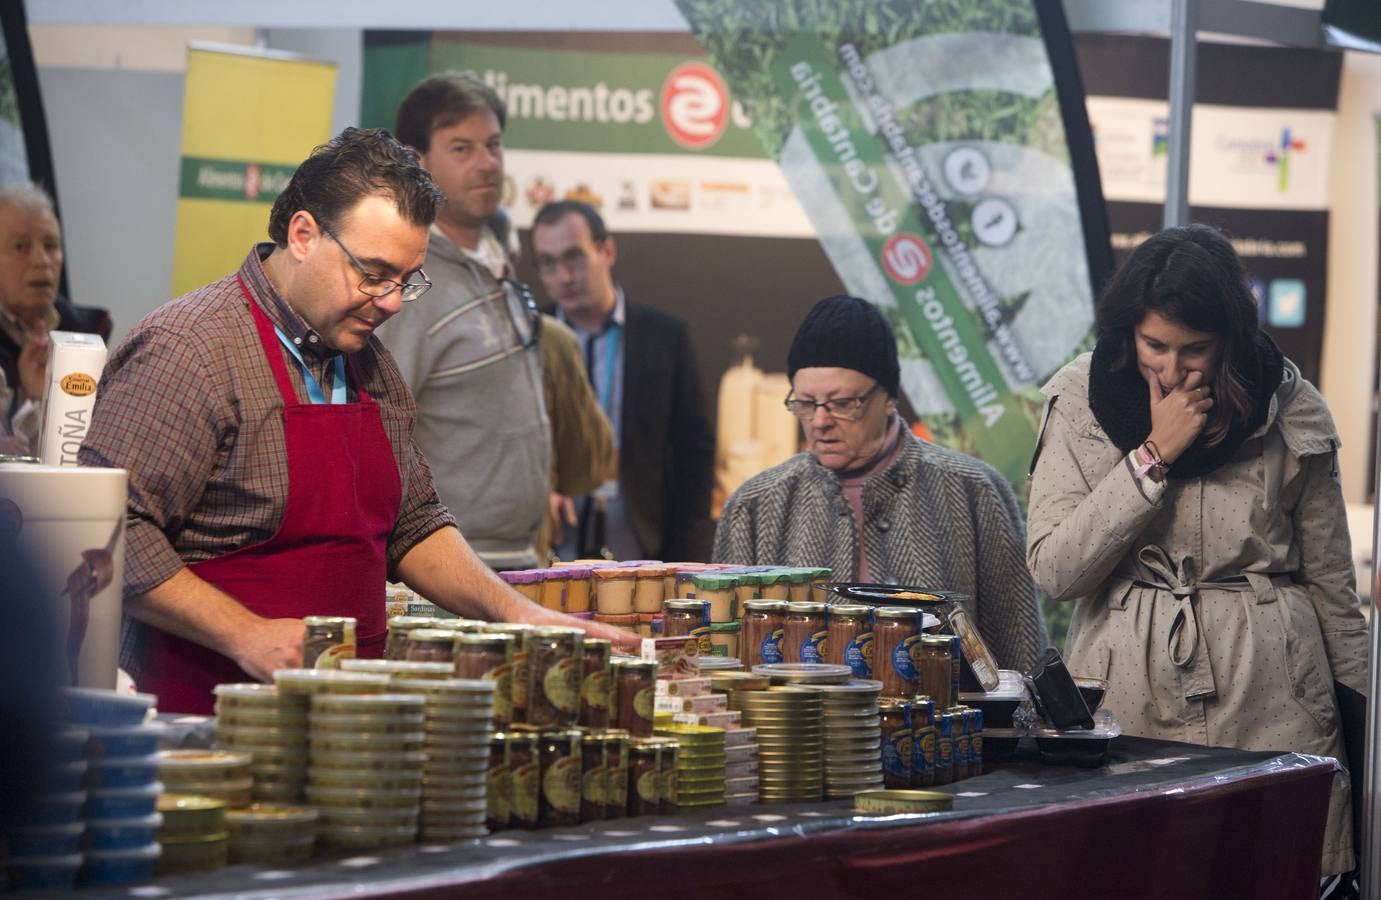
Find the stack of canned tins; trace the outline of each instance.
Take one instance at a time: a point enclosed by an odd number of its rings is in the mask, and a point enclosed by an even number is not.
[[[251,755],[251,799],[259,802],[300,803],[306,779],[307,753],[307,705],[305,696],[282,695],[275,685],[251,684],[223,684],[215,687],[216,739],[218,746]]]
[[[321,843],[338,847],[371,847],[410,843],[415,839],[420,811],[424,697],[414,694],[342,694],[326,692],[312,695],[309,736],[311,757],[306,794],[307,803],[321,812]]]
[[[494,681],[458,679],[438,680],[400,680],[394,682],[394,689],[424,696],[425,724],[421,789],[421,838],[431,841],[452,841],[485,836],[486,792],[496,685]]]
[[[391,680],[410,679],[443,679],[452,677],[454,673],[454,664],[443,662],[414,662],[402,660],[372,659],[346,659],[341,661],[339,668],[346,672],[365,673],[388,676]]]
[[[725,801],[726,734],[724,729],[706,726],[672,725],[657,730],[658,734],[669,739],[660,742],[661,756],[659,765],[662,781],[663,813],[723,805]]]
[[[730,706],[742,710],[742,725],[756,729],[759,752],[759,796],[764,803],[820,801],[824,788],[824,747],[823,694],[807,687],[784,684],[760,691],[737,691],[730,695]]]
[[[226,806],[224,800],[170,793],[158,797],[157,808],[161,821],[157,839],[164,849],[156,870],[161,874],[168,874],[212,869],[226,865],[228,849],[226,818]]]
[[[317,834],[318,810],[309,807],[254,804],[247,808],[225,811],[225,824],[229,840],[229,860],[232,864],[253,863],[264,865],[279,865],[306,861],[312,857]]]
[[[245,807],[251,803],[252,773],[252,757],[249,753],[201,749],[161,751],[158,755],[158,776],[167,793],[200,796],[223,800],[229,808]]]
[[[858,791],[878,788],[883,785],[880,744],[880,727],[878,701],[883,684],[877,681],[855,679],[845,684],[812,686],[823,694],[823,706],[825,765],[825,794],[827,799],[848,798]]]

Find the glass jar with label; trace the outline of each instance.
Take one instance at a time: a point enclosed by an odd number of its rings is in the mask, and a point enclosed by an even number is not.
[[[952,783],[954,776],[954,720],[948,713],[936,713],[936,759],[934,784],[938,786]]]
[[[582,646],[582,670],[580,710],[577,723],[583,728],[602,730],[610,725],[610,694],[612,682],[610,667],[612,648],[611,640],[585,637]]]
[[[835,604],[827,607],[827,628],[828,632],[826,662],[838,665],[849,665],[855,678],[872,679],[871,655],[872,629],[872,608],[861,604]]]
[[[645,610],[637,608],[635,604],[635,591],[637,579],[637,569],[623,567],[601,567],[593,569],[592,573],[595,590],[594,605],[598,613],[606,615],[626,615],[641,612],[659,612],[661,607],[660,598],[654,607]]]
[[[512,662],[514,637],[506,634],[462,633],[457,636],[454,674],[458,678],[491,681],[495,683],[494,713],[496,727],[506,727],[512,720]]]
[[[512,775],[509,754],[510,736],[503,732],[497,732],[491,735],[490,746],[490,757],[486,779],[486,826],[491,833],[509,828],[512,808]]]
[[[610,662],[613,682],[611,693],[612,702],[611,717],[618,728],[627,731],[634,737],[650,737],[653,731],[655,698],[655,677],[658,664],[654,661],[635,659],[615,659]]]
[[[604,732],[606,776],[605,787],[606,803],[604,813],[606,819],[622,818],[626,813],[628,794],[627,790],[628,786],[629,746],[630,736],[626,730],[616,729],[609,729]]]
[[[539,824],[541,784],[540,779],[540,758],[538,748],[538,734],[528,731],[509,732],[509,754],[511,778],[511,824],[516,827],[535,829]]]
[[[709,616],[711,622],[725,622],[733,620],[736,614],[738,576],[714,572],[705,572],[692,574],[691,583],[694,590],[689,596],[709,602]]]
[[[512,681],[511,697],[512,713],[512,723],[524,723],[526,719],[528,685],[527,656],[524,640],[526,634],[535,627],[531,625],[510,623],[488,623],[482,627],[481,633],[509,634],[514,638],[511,675]]]
[[[936,742],[935,709],[933,701],[928,696],[918,695],[911,700],[912,730],[912,777],[911,786],[916,788],[929,787],[935,785]]]
[[[881,739],[881,750],[884,787],[888,789],[910,788],[913,763],[911,705],[908,701],[900,699],[882,699],[878,701]]]
[[[629,741],[627,815],[632,816],[654,815],[659,814],[661,799],[660,743],[659,739],[634,737]]]
[[[583,669],[583,632],[575,628],[537,627],[528,632],[524,639],[528,679],[526,722],[536,727],[571,726],[575,724],[579,715]]]
[[[539,738],[541,791],[539,821],[540,827],[560,827],[578,824],[580,820],[582,796],[582,772],[581,731],[571,729],[542,733]]]
[[[678,812],[677,791],[677,776],[680,745],[677,740],[666,738],[657,739],[660,749],[659,776],[660,795],[658,812],[662,815],[673,815]]]
[[[320,616],[306,616],[303,621],[305,627],[302,668],[339,668],[339,659],[354,658],[356,653],[356,619],[352,617]]]
[[[430,617],[418,616],[400,616],[389,617],[388,624],[388,629],[383,658],[387,660],[401,661],[406,659],[407,635],[411,630],[434,627],[438,621]]]
[[[605,807],[607,803],[607,776],[606,759],[608,742],[602,732],[585,732],[581,741],[581,800],[580,819],[581,823],[605,819]]]
[[[700,655],[709,655],[711,651],[711,632],[707,601],[700,599],[669,599],[663,603],[663,635],[668,637],[683,636],[694,637],[698,642]]]
[[[782,647],[787,604],[781,601],[756,599],[745,602],[741,643],[741,657],[748,668],[760,664],[783,662]]]
[[[918,684],[918,689],[932,698],[937,708],[943,710],[958,696],[952,693],[954,664],[952,654],[955,638],[948,635],[927,635],[922,640]]]
[[[454,663],[457,632],[445,629],[433,628],[421,628],[408,631],[405,660],[415,662],[441,662]]]
[[[826,605],[822,602],[804,602],[788,603],[784,626],[782,653],[784,663],[823,663],[827,647],[827,636],[825,616]]]
[[[790,570],[785,568],[772,568],[758,573],[758,596],[767,599],[790,600]],[[806,600],[796,602],[809,602]]]
[[[883,683],[882,696],[910,698],[917,690],[917,660],[920,639],[918,610],[905,607],[878,607],[874,613],[875,619],[873,631],[873,678]]]

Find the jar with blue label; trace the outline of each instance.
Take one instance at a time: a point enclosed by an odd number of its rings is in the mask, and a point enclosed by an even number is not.
[[[810,601],[806,602],[789,602],[784,625],[783,650],[784,663],[824,663],[828,636],[825,617],[826,603]]]
[[[903,789],[911,786],[914,747],[910,702],[898,699],[882,699],[878,703],[881,739],[881,751],[884,787],[888,789]]]
[[[751,670],[754,665],[783,662],[782,644],[788,603],[777,600],[752,599],[745,602],[740,642],[741,652],[745,666]]]
[[[938,713],[936,717],[936,746],[935,785],[946,785],[952,783],[954,774],[954,719],[949,713]]]
[[[855,678],[871,679],[873,650],[872,643],[872,608],[861,604],[835,604],[827,607],[827,628],[828,632],[826,662],[838,665],[849,665]]]
[[[919,628],[919,610],[905,607],[880,607],[875,610],[875,621],[873,629],[873,678],[883,683],[882,696],[908,698],[916,693],[918,680],[918,665],[922,634]]]

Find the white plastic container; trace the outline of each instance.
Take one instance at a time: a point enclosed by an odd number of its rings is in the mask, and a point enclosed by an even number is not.
[[[115,689],[118,658],[124,554],[123,524],[126,510],[127,474],[124,469],[64,468],[20,463],[0,463],[0,520],[6,528],[14,529],[40,581],[38,588],[57,605],[63,654],[75,647],[74,664],[67,667],[75,684],[86,687]]]
[[[40,434],[39,457],[46,466],[77,467],[77,452],[89,429],[96,396],[96,389],[107,359],[107,349],[104,341],[99,335],[72,332],[54,331],[49,334],[49,354],[45,378],[44,414]]]

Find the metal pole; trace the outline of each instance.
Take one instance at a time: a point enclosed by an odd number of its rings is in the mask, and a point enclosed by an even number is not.
[[[1368,688],[1368,712],[1366,730],[1362,807],[1353,814],[1361,817],[1359,832],[1361,844],[1357,849],[1360,871],[1361,896],[1370,898],[1381,897],[1381,873],[1377,870],[1381,859],[1381,822],[1377,821],[1378,801],[1378,751],[1381,747],[1381,718],[1378,714],[1378,700],[1381,696],[1381,667],[1377,664],[1381,655],[1381,624],[1377,612],[1381,599],[1381,547],[1381,500],[1381,451],[1378,451],[1375,466],[1377,493],[1373,499],[1374,505],[1370,632],[1371,637]],[[1381,448],[1381,417],[1378,417],[1377,440],[1376,447]]]
[[[1188,189],[1191,118],[1196,82],[1196,29],[1198,0],[1171,0],[1171,50],[1169,86],[1168,161],[1163,226],[1169,227],[1187,224],[1189,219]]]

